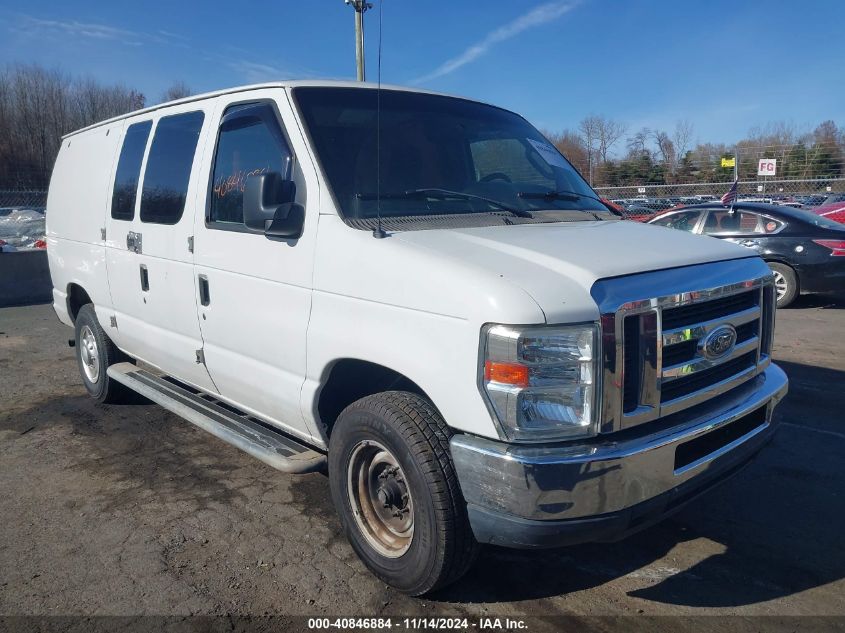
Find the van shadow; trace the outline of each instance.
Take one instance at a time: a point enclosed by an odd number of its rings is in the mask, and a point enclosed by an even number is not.
[[[668,520],[618,543],[580,545],[560,550],[520,551],[486,547],[472,571],[456,584],[437,593],[432,599],[450,603],[531,600],[570,593],[613,583],[619,592],[652,602],[693,607],[736,607],[780,598],[845,578],[845,549],[839,546],[845,521],[845,506],[837,494],[845,488],[845,471],[842,467],[845,450],[845,430],[821,426],[817,420],[830,418],[831,412],[845,410],[845,391],[834,386],[845,384],[845,372],[793,363],[780,363],[792,380],[791,393],[775,412],[781,426],[776,436],[752,464],[723,485],[697,499]],[[812,386],[830,386],[822,392]]]

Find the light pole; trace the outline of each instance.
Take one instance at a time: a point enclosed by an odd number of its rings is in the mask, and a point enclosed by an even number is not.
[[[363,0],[345,0],[345,3],[353,7],[355,11],[356,58],[357,74],[358,81],[365,81],[364,39],[364,32],[363,15],[368,9],[372,8],[372,4]]]

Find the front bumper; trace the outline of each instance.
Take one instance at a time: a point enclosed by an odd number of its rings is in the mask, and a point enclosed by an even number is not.
[[[696,407],[645,425],[645,430],[635,428],[578,444],[534,445],[508,444],[468,435],[454,435],[451,441],[452,455],[475,536],[481,542],[521,548],[549,547],[593,541],[616,540],[659,520],[747,464],[774,434],[773,409],[787,392],[788,382],[784,372],[773,363],[760,375],[741,386]]]

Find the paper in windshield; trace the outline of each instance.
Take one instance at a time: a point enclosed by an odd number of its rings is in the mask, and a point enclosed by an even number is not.
[[[535,149],[545,161],[549,165],[557,167],[565,168],[569,167],[565,160],[558,150],[548,143],[538,141],[529,138],[528,141]]]

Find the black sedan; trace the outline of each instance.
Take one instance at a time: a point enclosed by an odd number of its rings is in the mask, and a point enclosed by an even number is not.
[[[845,225],[833,221],[804,210],[769,204],[737,202],[731,209],[716,202],[682,207],[656,216],[647,223],[710,236],[731,241],[753,249],[768,263],[774,274],[777,293],[777,307],[789,305],[801,292],[828,292],[845,290]]]

